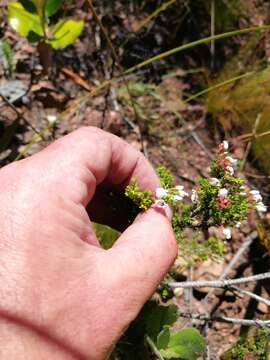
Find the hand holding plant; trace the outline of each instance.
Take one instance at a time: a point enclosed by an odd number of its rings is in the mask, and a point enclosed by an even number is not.
[[[152,191],[160,185],[154,170],[142,154],[117,137],[95,128],[82,128],[57,141],[41,152],[32,157],[0,169],[0,212],[2,220],[0,249],[1,255],[1,315],[0,320],[1,336],[0,341],[1,357],[7,359],[37,359],[41,357],[48,359],[104,359],[132,320],[136,317],[141,308],[154,291],[174,261],[177,249],[170,223],[162,211],[150,210],[141,215],[126,230],[110,250],[102,250],[94,232],[89,218],[106,224],[106,218],[119,220],[119,215],[109,206],[111,190],[122,191],[132,176],[136,178],[141,189],[147,188]]]

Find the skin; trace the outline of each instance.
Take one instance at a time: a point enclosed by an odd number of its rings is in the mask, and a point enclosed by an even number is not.
[[[1,218],[0,241],[0,359],[66,359],[105,359],[119,338],[154,291],[176,257],[177,247],[169,219],[169,210],[152,208],[137,217],[123,233],[112,249],[106,251],[101,248],[91,226],[90,218],[103,222],[121,222],[120,215],[109,213],[108,194],[112,189],[120,193],[134,175],[142,190],[147,188],[154,191],[160,184],[155,172],[143,155],[119,138],[95,128],[87,127],[78,130],[55,142],[39,153],[29,158],[4,167],[0,171],[0,214]],[[106,216],[102,219],[103,208]]]

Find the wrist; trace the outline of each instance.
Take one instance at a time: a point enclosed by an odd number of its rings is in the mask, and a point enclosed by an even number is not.
[[[83,359],[80,355],[73,352],[67,345],[60,343],[43,332],[35,328],[28,324],[20,323],[11,319],[3,318],[1,315],[0,320],[0,358],[4,360],[9,359],[23,360],[27,359],[32,360],[37,359],[72,360]]]

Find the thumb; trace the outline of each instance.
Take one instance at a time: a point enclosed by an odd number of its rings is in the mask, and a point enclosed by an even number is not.
[[[135,221],[121,236],[115,244],[111,251],[114,253],[114,260],[116,260],[115,269],[123,284],[128,285],[129,289],[133,289],[133,296],[135,296],[134,291],[142,299],[136,299],[143,303],[151,296],[162,279],[172,265],[177,255],[177,247],[175,237],[170,222],[164,210],[152,208],[137,217]]]

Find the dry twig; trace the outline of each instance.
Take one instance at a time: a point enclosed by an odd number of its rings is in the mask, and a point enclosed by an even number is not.
[[[233,318],[222,316],[215,316],[207,314],[198,314],[184,313],[180,313],[179,316],[184,318],[198,320],[209,322],[214,322],[212,321],[218,322],[222,322],[241,325],[244,326],[255,326],[259,327],[268,328],[270,329],[270,320],[261,320],[257,319],[253,320],[247,319],[241,319]]]
[[[270,278],[270,272],[265,273],[252,276],[235,279],[226,280],[208,281],[202,281],[170,282],[169,285],[170,287],[175,288],[201,288],[205,287],[222,288],[226,288],[230,286],[252,282],[259,281]]]

